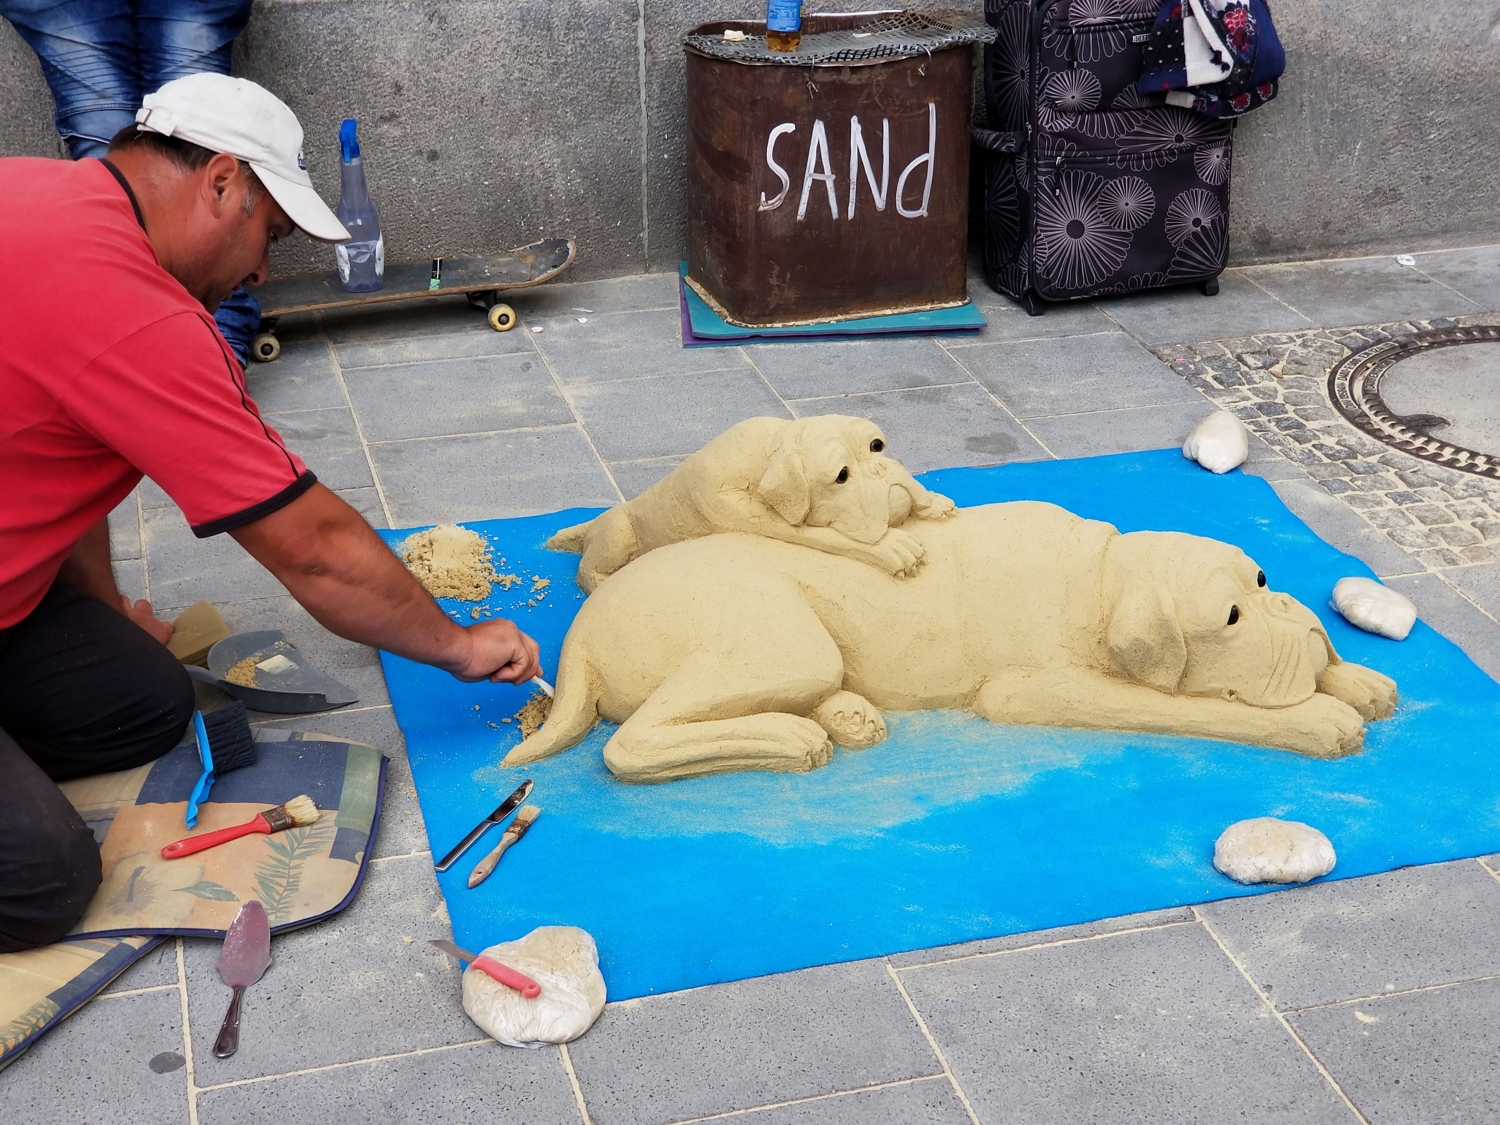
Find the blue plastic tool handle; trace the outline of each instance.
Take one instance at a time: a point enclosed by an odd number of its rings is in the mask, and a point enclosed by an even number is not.
[[[195,828],[198,820],[200,803],[205,802],[214,782],[213,759],[201,711],[194,711],[193,725],[203,771],[190,794],[185,815],[185,823],[189,829]]]

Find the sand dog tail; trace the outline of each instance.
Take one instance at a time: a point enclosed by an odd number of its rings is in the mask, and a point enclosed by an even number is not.
[[[580,643],[574,643],[571,637],[564,645],[555,684],[555,696],[547,718],[541,729],[512,749],[502,762],[505,767],[529,764],[570,748],[585,737],[598,719],[597,706],[598,693],[595,686],[593,673]]]
[[[584,523],[565,528],[557,532],[546,541],[545,545],[549,550],[564,551],[581,554],[585,550],[587,534],[595,521],[591,520]]]

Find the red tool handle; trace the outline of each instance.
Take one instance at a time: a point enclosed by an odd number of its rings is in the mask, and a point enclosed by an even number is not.
[[[484,955],[480,955],[471,966],[490,976],[497,981],[520,992],[527,998],[534,998],[540,995],[541,988],[534,980],[507,966]]]
[[[196,853],[249,834],[271,834],[270,825],[262,816],[258,815],[243,825],[234,826],[179,840],[167,845],[161,849],[161,855],[168,860]]]

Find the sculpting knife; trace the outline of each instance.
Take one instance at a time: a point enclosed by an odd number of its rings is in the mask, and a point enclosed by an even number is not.
[[[497,981],[520,992],[527,998],[534,998],[540,995],[542,989],[535,981],[516,970],[484,955],[476,955],[450,941],[439,939],[430,939],[430,945],[490,976]]]
[[[555,692],[553,686],[539,676],[532,678],[530,683],[535,684],[546,696],[549,700],[555,698]]]
[[[445,871],[486,832],[488,828],[501,822],[530,795],[533,788],[533,780],[527,779],[489,815],[478,823],[442,860],[435,865],[435,870],[441,872]]]

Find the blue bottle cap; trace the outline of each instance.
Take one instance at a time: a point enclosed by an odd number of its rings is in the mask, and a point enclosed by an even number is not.
[[[357,135],[357,120],[352,118],[346,118],[341,124],[339,134],[343,162],[348,163],[360,157],[360,150]]]

